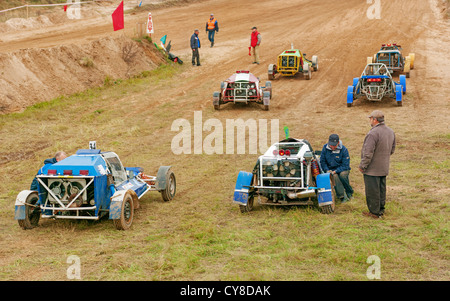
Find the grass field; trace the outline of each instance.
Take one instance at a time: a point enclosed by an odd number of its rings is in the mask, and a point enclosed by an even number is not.
[[[81,261],[81,276],[83,280],[367,280],[366,271],[372,265],[366,261],[372,254],[381,258],[381,280],[449,280],[449,152],[450,134],[439,127],[412,128],[405,122],[396,124],[396,131],[407,135],[400,135],[398,147],[392,161],[388,185],[387,213],[383,220],[368,219],[360,213],[366,209],[362,176],[357,170],[359,153],[351,152],[351,180],[356,192],[352,202],[338,205],[335,214],[324,215],[314,208],[269,208],[257,206],[250,214],[241,214],[238,207],[231,202],[238,170],[252,171],[257,155],[174,155],[170,149],[172,137],[177,133],[170,131],[173,119],[189,116],[176,112],[197,110],[194,104],[183,102],[183,96],[175,97],[177,81],[186,80],[186,70],[190,67],[169,64],[129,80],[107,80],[104,86],[66,97],[62,97],[30,107],[21,113],[0,116],[0,229],[0,280],[65,280],[68,255],[78,255]],[[149,193],[142,200],[131,230],[117,231],[109,219],[96,222],[41,220],[40,227],[29,231],[22,231],[14,219],[14,200],[18,192],[27,188],[43,160],[61,149],[72,155],[78,148],[87,148],[89,140],[96,140],[99,149],[116,151],[125,166],[143,166],[148,174],[155,174],[159,165],[172,165],[177,178],[177,195],[171,203],[164,203],[158,193]],[[354,138],[345,142],[348,149],[360,149],[364,136],[358,128],[346,128],[345,136]],[[306,138],[319,149],[329,135],[329,129],[309,132]],[[216,117],[211,105],[203,110],[203,119]],[[289,126],[301,128],[300,121],[293,120]]]

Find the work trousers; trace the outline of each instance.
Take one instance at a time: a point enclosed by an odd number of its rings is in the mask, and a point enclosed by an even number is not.
[[[252,47],[253,56],[254,58],[254,62],[259,63],[259,45],[258,45],[254,47]]]
[[[378,216],[384,214],[386,197],[386,176],[376,176],[364,175],[364,179],[366,200],[367,205],[370,212],[371,213]]]
[[[192,63],[193,65],[197,64],[195,65],[200,65],[199,51],[198,48],[194,48],[192,52]]]
[[[349,179],[349,175],[350,171],[348,169],[347,171],[343,171],[340,173],[333,174],[335,185],[336,196],[341,199],[345,197],[345,193],[349,199],[353,194],[353,189],[350,184]]]
[[[208,37],[209,41],[213,44],[214,42],[215,30],[208,30]]]

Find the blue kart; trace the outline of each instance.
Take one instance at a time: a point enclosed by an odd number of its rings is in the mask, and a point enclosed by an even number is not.
[[[170,166],[161,166],[158,171],[157,176],[149,176],[143,173],[143,169],[139,167],[123,167],[119,157],[113,152],[103,152],[98,149],[80,149],[73,155],[54,164],[49,164],[40,169],[36,177],[39,184],[37,191],[29,190],[23,190],[18,194],[15,204],[15,217],[22,229],[31,229],[37,226],[40,218],[67,219],[79,219],[98,220],[104,216],[109,216],[117,229],[122,230],[130,229],[132,223],[135,209],[139,208],[139,199],[149,191],[157,191],[161,193],[164,201],[169,201],[174,198],[176,190],[176,180]]]
[[[367,98],[370,101],[381,101],[386,96],[395,99],[398,106],[402,106],[402,95],[406,93],[406,79],[405,75],[399,75],[399,83],[394,81],[386,65],[379,63],[370,63],[372,64],[367,64],[361,76],[353,79],[353,84],[347,88],[347,106],[351,107],[356,99],[363,97]]]
[[[314,152],[308,141],[303,139],[288,138],[273,145],[259,158],[252,172],[240,171],[237,178],[233,199],[234,203],[238,204],[241,212],[245,213],[253,210],[255,197],[260,205],[275,206],[295,206],[299,205],[318,206],[322,213],[329,214],[334,212],[335,208],[335,195],[333,179],[329,173],[324,173],[320,166],[319,152]]]

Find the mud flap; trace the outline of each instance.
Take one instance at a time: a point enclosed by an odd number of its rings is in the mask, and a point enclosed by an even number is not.
[[[36,191],[28,190],[22,190],[18,195],[15,202],[15,214],[14,219],[17,220],[24,220],[26,217],[26,210],[25,212],[26,207],[25,204],[27,199],[30,194],[35,193],[36,193]]]
[[[162,190],[166,189],[167,183],[167,176],[171,166],[160,166],[157,173],[155,185],[157,191],[162,191]]]
[[[348,86],[347,91],[347,104],[352,104],[354,99],[354,86]]]
[[[111,198],[111,200],[109,210],[109,219],[120,219],[121,215],[122,202],[127,192],[126,190],[117,190]]]
[[[323,206],[332,204],[333,202],[332,191],[333,187],[331,187],[331,182],[330,173],[322,173],[324,174],[320,174],[316,177],[316,181],[318,190],[318,196],[317,194],[318,202],[319,206]]]
[[[235,203],[246,206],[249,198],[249,188],[251,184],[252,178],[253,177],[252,173],[241,171],[240,171],[237,178],[233,199],[233,203]]]
[[[404,95],[406,92],[406,76],[404,75],[400,75],[399,78],[400,83],[402,87],[402,91]]]
[[[402,100],[402,85],[399,84],[395,86],[396,94],[395,92],[396,96],[396,100],[397,102],[401,102]]]

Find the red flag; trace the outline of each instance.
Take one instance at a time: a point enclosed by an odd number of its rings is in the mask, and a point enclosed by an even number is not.
[[[66,4],[64,7],[64,11],[66,12],[68,7]]]
[[[113,13],[112,16],[114,31],[120,30],[124,28],[124,16],[123,1],[122,1]]]

